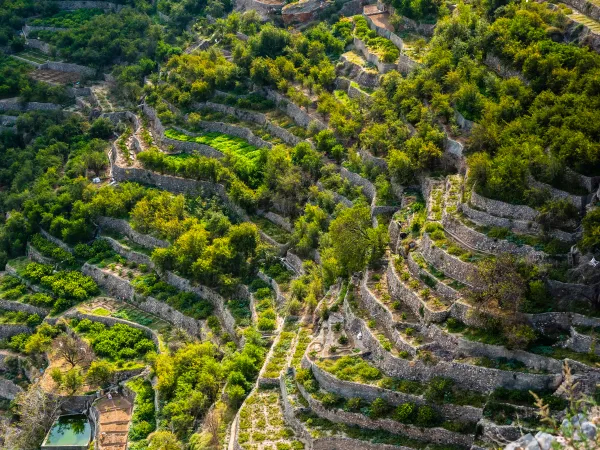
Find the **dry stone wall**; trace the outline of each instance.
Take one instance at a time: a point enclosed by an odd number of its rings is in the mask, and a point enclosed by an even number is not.
[[[422,396],[414,395],[386,389],[371,385],[341,380],[321,368],[305,356],[302,363],[303,367],[310,368],[320,387],[329,392],[334,393],[345,398],[360,398],[366,401],[371,402],[378,398],[382,398],[389,404],[393,406],[398,406],[404,403],[413,403],[419,406],[429,404]],[[430,405],[445,418],[449,420],[457,420],[463,422],[476,422],[481,419],[483,413],[482,409],[469,406],[462,406],[450,404],[434,404]]]
[[[419,266],[414,259],[414,253],[410,252],[407,257],[406,260],[409,270],[414,277],[418,279],[422,279],[425,277],[429,277],[436,283],[433,289],[437,294],[448,302],[452,302],[458,299],[460,295],[456,290],[444,283],[438,280],[431,274]]]
[[[365,415],[358,413],[349,412],[339,409],[328,409],[319,401],[306,392],[303,386],[298,383],[298,389],[307,402],[314,413],[333,422],[359,426],[359,427],[374,430],[384,430],[392,433],[406,436],[413,439],[441,444],[451,444],[469,447],[473,444],[474,436],[454,432],[441,428],[422,428],[401,423],[391,419],[372,419]]]
[[[387,271],[387,278],[390,295],[395,299],[400,300],[408,306],[413,312],[416,315],[426,322],[443,322],[450,314],[449,310],[435,311],[430,308],[427,304],[422,301],[416,292],[404,284],[400,279],[393,264],[389,264]]]
[[[592,1],[588,0],[565,0],[564,3],[581,12],[591,18],[597,21],[600,21],[600,5]]]
[[[46,69],[70,73],[77,73],[83,76],[90,77],[94,77],[97,73],[96,69],[88,67],[70,63],[48,61],[40,66],[41,69]]]
[[[190,317],[178,311],[167,304],[152,297],[147,297],[136,295],[131,302],[138,308],[143,311],[154,315],[172,324],[176,327],[184,330],[189,334],[193,336],[199,336],[201,339],[206,337],[202,335],[202,325],[200,321]]]
[[[8,99],[0,100],[0,111],[19,111],[23,112],[32,111],[52,111],[61,110],[62,106],[57,104],[51,103],[29,102],[24,103],[19,101],[19,99],[11,98],[13,99]]]
[[[109,229],[129,238],[132,241],[137,244],[150,249],[157,247],[162,248],[166,248],[170,246],[168,242],[154,237],[147,234],[143,234],[136,231],[131,226],[126,220],[102,216],[99,216],[96,220],[99,227]],[[116,247],[122,247],[119,243],[110,238],[106,238],[116,251]],[[139,259],[140,257],[135,257]]]
[[[446,377],[455,381],[458,386],[482,392],[488,392],[497,387],[504,387],[509,389],[532,390],[556,389],[562,380],[562,374],[539,374],[505,371],[449,361],[440,360],[435,364],[431,365],[418,360],[409,361],[404,359],[395,357],[384,349],[363,320],[355,316],[346,299],[344,305],[344,313],[347,319],[351,332],[355,335],[362,334],[361,342],[365,349],[371,352],[370,361],[388,376],[403,378],[423,382],[427,382],[436,376]]]
[[[327,129],[327,125],[319,118],[310,114],[299,107],[285,97],[285,96],[274,90],[269,88],[264,88],[263,91],[264,95],[269,99],[275,102],[278,107],[287,115],[293,119],[296,124],[302,127],[307,128],[312,125],[318,130],[322,130]]]
[[[377,71],[367,69],[351,61],[343,54],[340,58],[340,62],[336,68],[338,75],[344,75],[364,87],[370,88],[374,88],[378,86],[380,75]]]
[[[548,184],[540,182],[530,177],[529,183],[532,187],[543,190],[547,190],[549,192],[553,199],[564,199],[570,202],[581,211],[584,211],[587,204],[589,204],[594,194],[580,195],[576,195],[557,189],[553,187]]]
[[[47,240],[51,242],[59,247],[64,250],[70,253],[73,253],[73,249],[63,241],[52,235],[43,229],[40,229],[40,234]]]
[[[515,205],[492,199],[487,198],[477,193],[473,188],[470,203],[477,208],[490,214],[496,216],[515,220],[530,221],[535,221],[539,214],[539,212],[532,208],[525,205]]]
[[[447,232],[467,247],[484,253],[493,254],[509,253],[514,255],[523,256],[533,261],[543,261],[547,256],[544,252],[536,250],[532,247],[528,245],[519,246],[504,239],[491,238],[467,226],[458,219],[451,215],[444,212],[442,223],[446,232]]]
[[[425,259],[434,265],[438,269],[442,271],[448,276],[466,285],[473,285],[477,279],[477,270],[475,266],[469,263],[464,262],[436,246],[427,233],[424,233],[421,243],[421,252]]]
[[[385,63],[379,59],[378,55],[370,51],[365,43],[360,39],[354,36],[354,46],[362,53],[364,57],[368,62],[377,66],[378,70],[382,75],[393,70],[396,70],[398,66],[394,63]]]
[[[0,299],[0,309],[12,311],[19,311],[24,312],[30,314],[37,314],[42,318],[46,316],[49,312],[48,310],[38,307],[24,303],[2,299]]]
[[[0,324],[0,340],[9,338],[18,334],[24,333],[27,334],[32,334],[33,329],[25,325],[13,324]]]
[[[376,196],[376,189],[374,185],[370,181],[356,173],[350,171],[344,167],[340,167],[340,174],[343,178],[348,179],[350,183],[356,186],[361,186],[364,195],[366,196],[370,203],[372,203]]]
[[[237,343],[239,341],[235,331],[235,320],[229,311],[225,306],[225,299],[219,294],[207,286],[199,285],[194,285],[188,280],[179,276],[172,272],[166,271],[165,281],[182,291],[193,293],[204,299],[209,301],[213,306],[216,314],[221,321],[224,328]]]
[[[0,377],[0,398],[11,400],[13,400],[19,393],[23,391],[23,389],[10,380]]]
[[[127,260],[132,261],[138,264],[143,264],[147,265],[150,269],[154,269],[155,266],[151,259],[148,255],[128,249],[113,238],[106,236],[104,236],[101,238],[108,242],[113,251],[127,259]]]
[[[456,121],[460,128],[467,132],[470,132],[474,126],[474,122],[467,119],[459,112],[456,110],[454,110],[454,116]]]
[[[35,49],[45,54],[49,54],[53,51],[51,45],[45,42],[38,39],[31,39],[27,38],[26,41],[26,45],[27,47]]]
[[[117,12],[121,10],[124,6],[119,4],[105,1],[69,1],[62,0],[54,2],[60,10],[92,9],[102,9],[106,11],[110,11]]]

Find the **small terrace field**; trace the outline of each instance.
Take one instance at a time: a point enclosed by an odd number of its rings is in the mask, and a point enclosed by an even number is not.
[[[84,24],[93,18],[104,13],[102,9],[77,9],[79,10],[67,11],[61,11],[49,17],[39,18],[35,19],[30,22],[30,26],[40,26],[62,28],[76,28]]]

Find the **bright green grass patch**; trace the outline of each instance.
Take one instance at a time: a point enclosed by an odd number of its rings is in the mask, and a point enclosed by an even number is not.
[[[249,144],[246,140],[233,136],[215,132],[207,133],[200,136],[191,136],[173,129],[169,129],[164,132],[166,137],[172,139],[190,142],[194,142],[210,146],[220,151],[229,157],[234,171],[240,178],[253,184],[258,182],[260,170],[261,149]]]

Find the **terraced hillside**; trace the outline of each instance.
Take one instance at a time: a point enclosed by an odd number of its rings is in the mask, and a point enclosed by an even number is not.
[[[0,262],[5,269],[0,275],[0,448],[38,449],[68,423],[67,440],[79,435],[87,448],[146,450],[349,450],[436,449],[597,448],[599,360],[600,161],[599,98],[600,57],[595,41],[597,6],[594,2],[522,3],[349,2],[295,3],[158,1],[63,2],[41,5],[29,1],[5,3],[9,15],[0,14],[0,61]]]

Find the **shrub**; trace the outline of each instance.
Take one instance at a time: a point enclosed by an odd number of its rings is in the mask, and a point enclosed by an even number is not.
[[[377,398],[371,403],[370,408],[370,418],[376,419],[384,416],[391,411],[391,407],[387,402],[381,398]]]
[[[426,405],[423,405],[418,408],[418,412],[416,420],[416,423],[421,426],[425,426],[425,427],[434,425],[437,420],[437,415],[435,411],[431,407]]]
[[[394,419],[400,422],[405,423],[409,423],[413,422],[416,409],[415,405],[412,403],[404,403],[397,407],[394,413]]]

